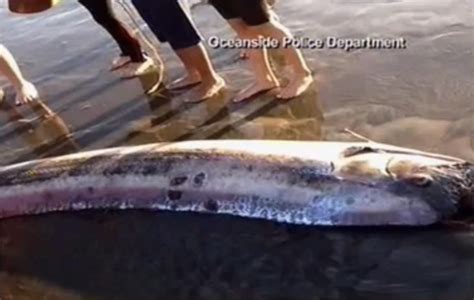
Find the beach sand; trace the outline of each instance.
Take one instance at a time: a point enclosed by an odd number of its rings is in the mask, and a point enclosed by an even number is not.
[[[9,15],[5,9],[0,10],[0,27],[9,29],[1,33],[1,41],[15,53],[25,73],[39,86],[45,102],[62,121],[56,128],[54,120],[30,122],[35,116],[28,107],[18,109],[4,104],[0,113],[0,164],[79,151],[106,147],[177,140],[238,138],[243,139],[340,140],[354,139],[343,132],[346,127],[377,141],[452,155],[470,160],[474,159],[473,81],[474,59],[473,19],[469,17],[470,1],[442,1],[432,5],[425,1],[305,1],[279,2],[275,9],[284,23],[290,27],[296,36],[324,40],[331,37],[350,38],[380,37],[406,39],[407,49],[362,49],[350,51],[328,48],[302,50],[315,75],[316,83],[303,97],[289,101],[279,101],[270,95],[237,105],[230,102],[234,94],[253,80],[245,61],[238,61],[238,49],[208,49],[217,70],[229,82],[229,88],[219,97],[197,105],[188,105],[183,102],[190,94],[144,96],[144,87],[151,85],[154,77],[124,81],[108,71],[109,64],[118,51],[112,40],[75,1],[66,1],[60,6],[48,12],[27,17]],[[198,27],[206,39],[215,36],[229,39],[235,37],[228,26],[209,5],[196,5],[192,12]],[[143,27],[144,31],[157,47],[166,67],[166,83],[182,75],[183,69],[167,45],[158,45],[147,28]],[[284,79],[292,74],[280,65],[280,75]],[[121,7],[117,6],[117,13],[130,22]],[[69,130],[68,138],[64,139],[65,129]]]
[[[253,79],[244,62],[238,60],[239,50],[208,49],[217,70],[229,82],[229,89],[214,99],[195,105],[184,104],[187,94],[156,93],[149,97],[143,92],[156,78],[154,74],[138,79],[124,81],[108,71],[109,63],[119,53],[116,45],[77,3],[71,0],[48,12],[27,17],[10,15],[5,8],[5,2],[0,2],[0,41],[14,53],[28,78],[38,85],[45,105],[55,113],[44,116],[44,106],[14,108],[11,89],[0,108],[0,164],[114,146],[198,139],[354,140],[342,130],[348,128],[376,141],[456,156],[474,161],[474,24],[472,0],[394,0],[390,1],[308,0],[277,1],[276,12],[296,36],[316,39],[381,37],[407,39],[407,49],[364,49],[349,51],[334,49],[304,49],[303,53],[315,75],[316,82],[304,96],[290,101],[280,101],[269,95],[241,104],[231,104],[231,97]],[[186,214],[174,221],[166,214],[124,212],[111,214],[93,213],[56,215],[0,221],[0,299],[211,299],[473,299],[474,246],[472,233],[447,231],[383,232],[325,231],[216,216],[208,219]],[[206,5],[195,5],[192,12],[198,27],[206,39],[212,36],[234,38],[232,31],[213,9]],[[166,65],[166,83],[180,76],[183,70],[170,48],[153,41]],[[292,76],[276,58],[275,63],[282,78]],[[129,22],[119,6],[117,13]],[[145,25],[141,29],[153,39]]]

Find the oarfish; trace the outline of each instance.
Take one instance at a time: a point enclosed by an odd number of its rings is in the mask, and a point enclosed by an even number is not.
[[[335,226],[368,225],[426,225],[447,220],[460,213],[470,212],[474,205],[474,164],[457,158],[372,142],[328,142],[223,140],[213,141],[208,140],[133,146],[92,151],[26,162],[0,168],[0,218],[60,211],[70,211],[90,209],[138,209],[194,212],[208,214],[223,214],[297,224]]]

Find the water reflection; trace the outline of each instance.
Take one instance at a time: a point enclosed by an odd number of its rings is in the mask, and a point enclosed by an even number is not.
[[[367,229],[325,230],[301,226],[290,226],[226,216],[205,216],[194,214],[152,213],[131,211],[124,213],[96,213],[52,214],[45,216],[11,219],[0,223],[0,288],[0,296],[15,295],[24,299],[41,299],[49,294],[49,299],[119,299],[389,299],[436,299],[440,300],[469,299],[473,296],[474,241],[471,232],[429,229],[418,230],[398,229],[371,230]]]
[[[237,104],[233,104],[231,100],[233,94],[228,90],[209,100],[198,104],[189,104],[184,102],[179,92],[172,94],[165,90],[160,90],[153,94],[148,96],[148,103],[152,116],[143,118],[132,122],[132,128],[126,137],[115,142],[112,146],[136,144],[141,144],[149,142],[178,141],[185,140],[230,138],[235,139],[277,139],[300,140],[316,140],[321,139],[323,116],[315,87],[297,99],[286,101],[277,99],[273,94],[264,95],[252,101]],[[139,78],[145,88],[150,85],[148,78]],[[247,82],[242,81],[237,83],[237,88],[243,87]]]
[[[115,55],[116,47],[112,41],[74,1],[66,1],[54,11],[26,19],[10,16],[0,9],[0,25],[10,29],[4,41],[18,56],[20,61],[28,61],[28,72],[41,89],[48,92],[47,102],[68,124],[78,144],[85,150],[150,142],[216,138],[347,140],[352,137],[341,133],[344,128],[349,128],[377,141],[452,155],[470,160],[474,159],[473,95],[472,74],[473,25],[468,0],[454,3],[437,2],[429,6],[422,0],[412,2],[392,1],[386,3],[334,1],[300,0],[289,3],[280,1],[275,8],[282,19],[296,35],[323,39],[329,36],[343,36],[360,37],[374,35],[402,37],[408,39],[408,48],[400,51],[384,51],[376,50],[347,52],[327,49],[317,50],[304,49],[304,54],[317,79],[316,87],[306,97],[283,103],[268,95],[240,105],[231,104],[230,97],[252,79],[244,62],[233,60],[240,54],[238,50],[210,49],[210,54],[218,72],[231,84],[226,93],[211,101],[194,106],[185,105],[182,98],[186,95],[154,91],[149,95],[145,94],[153,85],[154,79],[123,81],[107,71],[109,61]],[[232,31],[211,7],[202,5],[194,7],[193,15],[198,26],[207,37],[217,35],[227,39],[233,37]],[[158,49],[170,80],[182,74],[182,68],[167,46],[158,44],[147,28],[138,24]],[[14,136],[0,132],[0,152],[9,154],[0,155],[0,163],[5,164],[20,160],[12,150],[19,148]],[[283,78],[289,76],[276,53],[272,53],[278,76]],[[14,37],[20,33],[26,38],[43,37],[26,50],[20,39]],[[61,28],[61,34],[51,35],[41,30],[45,25],[52,31]],[[118,5],[117,12],[127,22],[128,18]],[[153,55],[147,43],[144,47]],[[34,51],[36,60],[30,59]],[[389,14],[392,18],[381,18]]]
[[[305,50],[304,54],[316,75],[317,84],[302,98],[284,102],[268,95],[243,103],[231,104],[232,95],[252,80],[243,62],[235,60],[239,50],[211,49],[210,54],[218,72],[232,85],[225,93],[209,101],[193,105],[184,103],[183,94],[154,89],[160,75],[152,72],[136,80],[123,81],[106,71],[110,60],[116,53],[115,45],[74,1],[65,1],[55,10],[25,19],[9,16],[0,3],[0,28],[6,28],[1,39],[25,65],[25,70],[45,94],[47,109],[39,107],[36,112],[10,106],[8,98],[0,110],[0,165],[28,159],[106,147],[167,141],[238,138],[250,139],[347,140],[353,138],[340,132],[347,127],[377,141],[448,154],[474,161],[474,145],[473,24],[471,1],[343,1],[293,0],[277,2],[276,11],[296,35],[317,38],[332,36],[355,37],[378,35],[407,38],[409,47],[403,51],[367,51]],[[401,299],[470,300],[474,295],[474,237],[472,232],[432,228],[424,230],[325,230],[280,225],[221,216],[207,217],[184,214],[124,212],[106,213],[58,214],[38,217],[13,219],[0,222],[0,298],[5,299],[257,299]],[[210,6],[195,6],[194,18],[206,37],[215,35],[230,39],[234,34]],[[168,76],[177,77],[182,70],[167,46],[159,45]],[[274,61],[280,77],[288,76],[277,56]]]
[[[23,161],[39,157],[47,157],[56,156],[78,151],[80,148],[74,140],[73,136],[64,120],[59,115],[54,112],[41,100],[25,107],[19,108],[10,104],[12,99],[6,99],[0,106],[0,118],[5,121],[4,126],[0,130],[3,139],[7,140],[13,137],[16,139],[21,140],[26,147],[26,151],[20,151],[20,153],[16,153],[16,160]]]

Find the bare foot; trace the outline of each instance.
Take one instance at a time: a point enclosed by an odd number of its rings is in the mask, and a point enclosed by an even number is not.
[[[177,90],[186,88],[191,87],[200,83],[201,83],[201,77],[198,72],[189,74],[186,75],[186,76],[179,78],[170,83],[167,87],[168,90]]]
[[[18,106],[32,102],[38,100],[39,96],[38,92],[36,88],[32,83],[28,81],[23,81],[25,82],[22,82],[21,86],[17,88],[16,98],[15,103]]]
[[[238,103],[244,101],[244,100],[248,100],[261,94],[269,91],[279,87],[279,82],[268,81],[267,82],[261,83],[255,83],[249,86],[239,93],[237,94],[233,100],[234,103]]]
[[[309,74],[308,74],[301,76],[297,76],[293,78],[292,79],[287,86],[283,88],[281,92],[277,97],[277,98],[282,99],[289,99],[300,96],[302,94],[308,89],[313,82],[314,81],[313,77]]]
[[[156,67],[153,61],[150,57],[145,56],[145,61],[143,62],[131,62],[127,63],[123,66],[115,71],[118,75],[124,79],[129,79],[143,75],[149,72],[154,68]]]
[[[186,103],[197,103],[208,99],[213,97],[219,93],[226,85],[225,81],[222,77],[218,76],[216,79],[207,83],[203,81],[196,89],[192,91],[192,98],[190,99],[185,100]]]

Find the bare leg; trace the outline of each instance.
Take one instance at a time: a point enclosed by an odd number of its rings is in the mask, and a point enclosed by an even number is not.
[[[186,70],[186,75],[177,79],[170,83],[167,87],[170,90],[177,89],[181,89],[193,86],[202,82],[202,77],[199,71],[196,66],[196,62],[192,59],[187,57],[194,55],[193,53],[198,53],[202,50],[197,49],[192,49],[195,47],[192,47],[181,50],[177,50],[176,53],[180,58]],[[207,59],[207,57],[202,58],[202,54],[198,56],[202,59]],[[211,71],[207,71],[207,73],[211,73],[214,71],[212,70]],[[212,69],[212,66],[208,67]]]
[[[288,85],[284,87],[278,97],[282,99],[290,99],[299,96],[307,90],[313,81],[310,69],[308,68],[300,51],[292,47],[280,48],[287,63],[289,65],[293,68],[294,73]],[[269,22],[258,26],[252,27],[263,36],[277,39],[281,41],[285,38],[292,38],[292,36],[288,29],[275,19],[273,19]]]
[[[247,27],[242,21],[238,22],[234,22],[237,20],[229,20],[229,23],[232,28],[237,34],[240,38],[242,38],[247,35],[248,28]],[[247,49],[242,49],[240,52],[240,59],[248,59],[250,55],[249,54]],[[278,21],[279,20],[277,14],[272,10],[274,9],[270,9],[270,18],[274,19]]]
[[[254,83],[250,86],[246,88],[235,97],[233,101],[236,102],[240,102],[260,93],[279,87],[279,83],[269,64],[268,54],[265,49],[249,49],[247,52],[249,56],[249,64],[256,78]],[[258,32],[254,31],[251,27],[248,27],[241,19],[231,19],[227,21],[237,32],[240,38],[247,39],[258,38]]]
[[[22,84],[25,80],[23,76],[19,67],[14,58],[7,48],[0,44],[0,74],[5,76],[14,87],[18,89]]]
[[[233,19],[235,20],[230,19],[229,22],[230,25],[237,34],[242,40],[244,38],[249,35],[247,35],[248,28],[246,24],[238,19]],[[279,19],[278,15],[274,12],[273,7],[275,3],[275,0],[267,0],[267,4],[269,7],[269,11],[270,19],[275,19],[273,20],[279,21]],[[240,53],[240,59],[247,59],[249,58],[249,54],[247,49],[242,49]]]
[[[215,72],[205,49],[201,42],[195,46],[190,47],[183,49],[176,50],[176,53],[179,57],[187,70],[188,74],[198,74],[201,80],[199,85],[194,91],[193,100],[189,100],[188,102],[197,102],[205,100],[214,96],[225,86],[225,81]]]
[[[7,48],[0,44],[0,75],[6,76],[9,81],[16,90],[16,105],[20,105],[37,100],[39,96],[35,86],[24,78],[21,72],[19,67],[14,58]]]
[[[243,39],[251,37],[250,36],[248,32],[248,28],[246,24],[239,19],[229,19],[228,22],[229,24],[232,28],[237,34],[240,39]],[[240,54],[240,58],[243,59],[247,59],[249,58],[249,54],[247,49],[243,49]]]
[[[79,3],[83,5],[90,13],[94,20],[106,30],[116,42],[121,50],[122,54],[119,58],[115,59],[112,64],[111,70],[115,70],[123,66],[129,62],[137,63],[144,63],[145,59],[138,39],[134,37],[127,27],[116,17],[113,11],[113,6],[111,0],[79,0]]]

